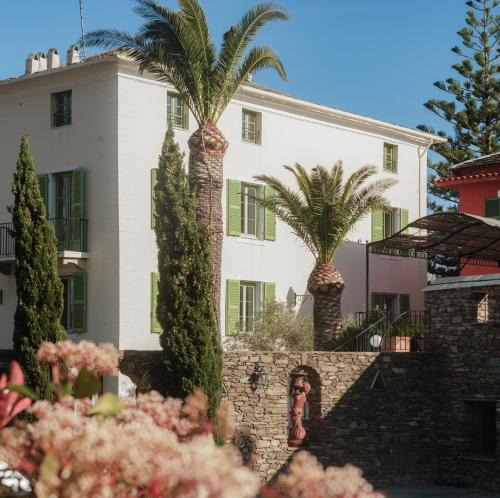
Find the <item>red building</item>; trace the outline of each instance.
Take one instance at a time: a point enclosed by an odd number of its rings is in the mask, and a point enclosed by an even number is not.
[[[459,212],[495,219],[500,219],[500,151],[492,154],[469,160],[452,167],[452,176],[434,180],[435,184],[440,187],[452,189],[458,191],[459,199]],[[472,275],[492,273],[498,273],[498,268],[482,266],[467,265],[461,270],[461,275]]]

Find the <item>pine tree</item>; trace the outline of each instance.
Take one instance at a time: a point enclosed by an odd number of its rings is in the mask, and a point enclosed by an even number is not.
[[[453,101],[432,99],[424,103],[425,107],[449,123],[453,131],[452,135],[438,130],[438,135],[447,139],[445,143],[433,145],[432,149],[442,158],[434,162],[429,160],[428,191],[428,208],[433,212],[456,211],[458,207],[458,196],[456,191],[439,187],[434,184],[434,178],[451,176],[451,166],[471,158],[489,154],[500,150],[500,114],[499,105],[500,83],[498,77],[499,42],[498,44],[500,16],[494,12],[499,4],[499,0],[479,0],[465,2],[469,9],[466,14],[466,26],[458,31],[464,48],[456,46],[451,49],[462,60],[452,66],[459,76],[434,83],[436,87],[452,96]],[[429,259],[429,273],[442,277],[458,275],[459,265],[456,258],[436,256]],[[437,133],[432,127],[421,125],[418,128],[431,133]]]
[[[40,344],[45,341],[54,342],[65,339],[66,334],[61,325],[61,317],[63,309],[63,285],[58,275],[57,264],[57,248],[54,230],[47,220],[46,210],[40,191],[39,182],[34,173],[34,164],[30,154],[27,136],[22,136],[20,151],[12,188],[15,203],[8,209],[12,216],[15,241],[15,271],[17,294],[17,306],[14,318],[14,332],[13,336],[14,350],[23,368],[27,383],[41,398],[50,399],[52,394],[49,387],[50,375],[48,367],[40,364],[36,356]]]
[[[174,140],[174,133],[170,125],[166,134],[159,161],[155,191],[155,228],[158,250],[159,288],[157,310],[157,319],[163,331],[160,338],[163,354],[166,392],[170,395],[184,397],[196,388],[201,388],[208,395],[211,412],[219,405],[222,388],[221,372],[222,366],[222,350],[216,324],[214,306],[212,300],[212,264],[210,250],[210,239],[207,228],[196,221],[196,199],[190,190],[183,164],[183,156]]]

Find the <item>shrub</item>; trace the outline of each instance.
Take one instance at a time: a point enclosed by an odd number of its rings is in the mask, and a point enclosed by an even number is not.
[[[313,349],[313,320],[311,316],[297,314],[295,310],[291,309],[283,302],[267,302],[264,310],[255,321],[253,331],[249,332],[241,330],[236,334],[226,339],[225,345],[228,350],[273,351],[307,351]]]

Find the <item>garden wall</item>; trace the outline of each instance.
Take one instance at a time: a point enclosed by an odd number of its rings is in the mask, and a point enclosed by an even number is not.
[[[287,447],[289,374],[299,367],[307,371],[313,389],[309,395],[309,415],[304,424],[310,434],[307,450],[314,454],[326,465],[351,463],[361,467],[370,481],[378,485],[403,482],[430,481],[434,479],[436,440],[434,429],[434,355],[425,353],[341,353],[321,352],[287,353],[240,353],[224,354],[224,396],[233,403],[239,425],[235,441],[242,451],[245,460],[266,480],[272,479],[288,462],[296,449]],[[120,368],[138,387],[139,391],[161,388],[161,382],[155,374],[159,359],[158,352],[126,351]],[[262,363],[270,374],[267,385],[254,388],[252,384],[252,374],[257,361]]]
[[[483,276],[440,279],[426,289],[425,298],[426,303],[428,336],[433,349],[440,352],[437,357],[439,397],[436,418],[440,444],[437,472],[439,482],[472,487],[500,490],[500,350],[500,274]]]
[[[225,353],[224,364],[224,394],[235,406],[239,428],[236,444],[241,447],[245,458],[263,478],[270,479],[286,464],[297,449],[289,447],[287,443],[288,423],[288,389],[290,374],[299,367],[307,372],[313,389],[308,397],[309,403],[308,420],[304,422],[309,434],[309,442],[306,449],[317,456],[325,465],[341,465],[351,463],[361,467],[370,481],[378,485],[400,482],[430,481],[434,479],[435,450],[433,380],[435,375],[432,355],[423,353],[395,353],[391,354],[308,352],[304,353],[265,353],[261,354]],[[260,361],[271,375],[266,386],[252,388],[251,377],[256,361]]]

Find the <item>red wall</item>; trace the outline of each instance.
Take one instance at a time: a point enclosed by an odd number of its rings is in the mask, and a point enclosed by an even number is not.
[[[461,185],[454,188],[459,192],[459,211],[470,214],[485,216],[485,198],[497,197],[500,190],[500,179],[496,179],[482,182],[474,182]],[[467,265],[460,271],[461,275],[473,275],[499,273],[498,267],[490,267],[474,265]]]

